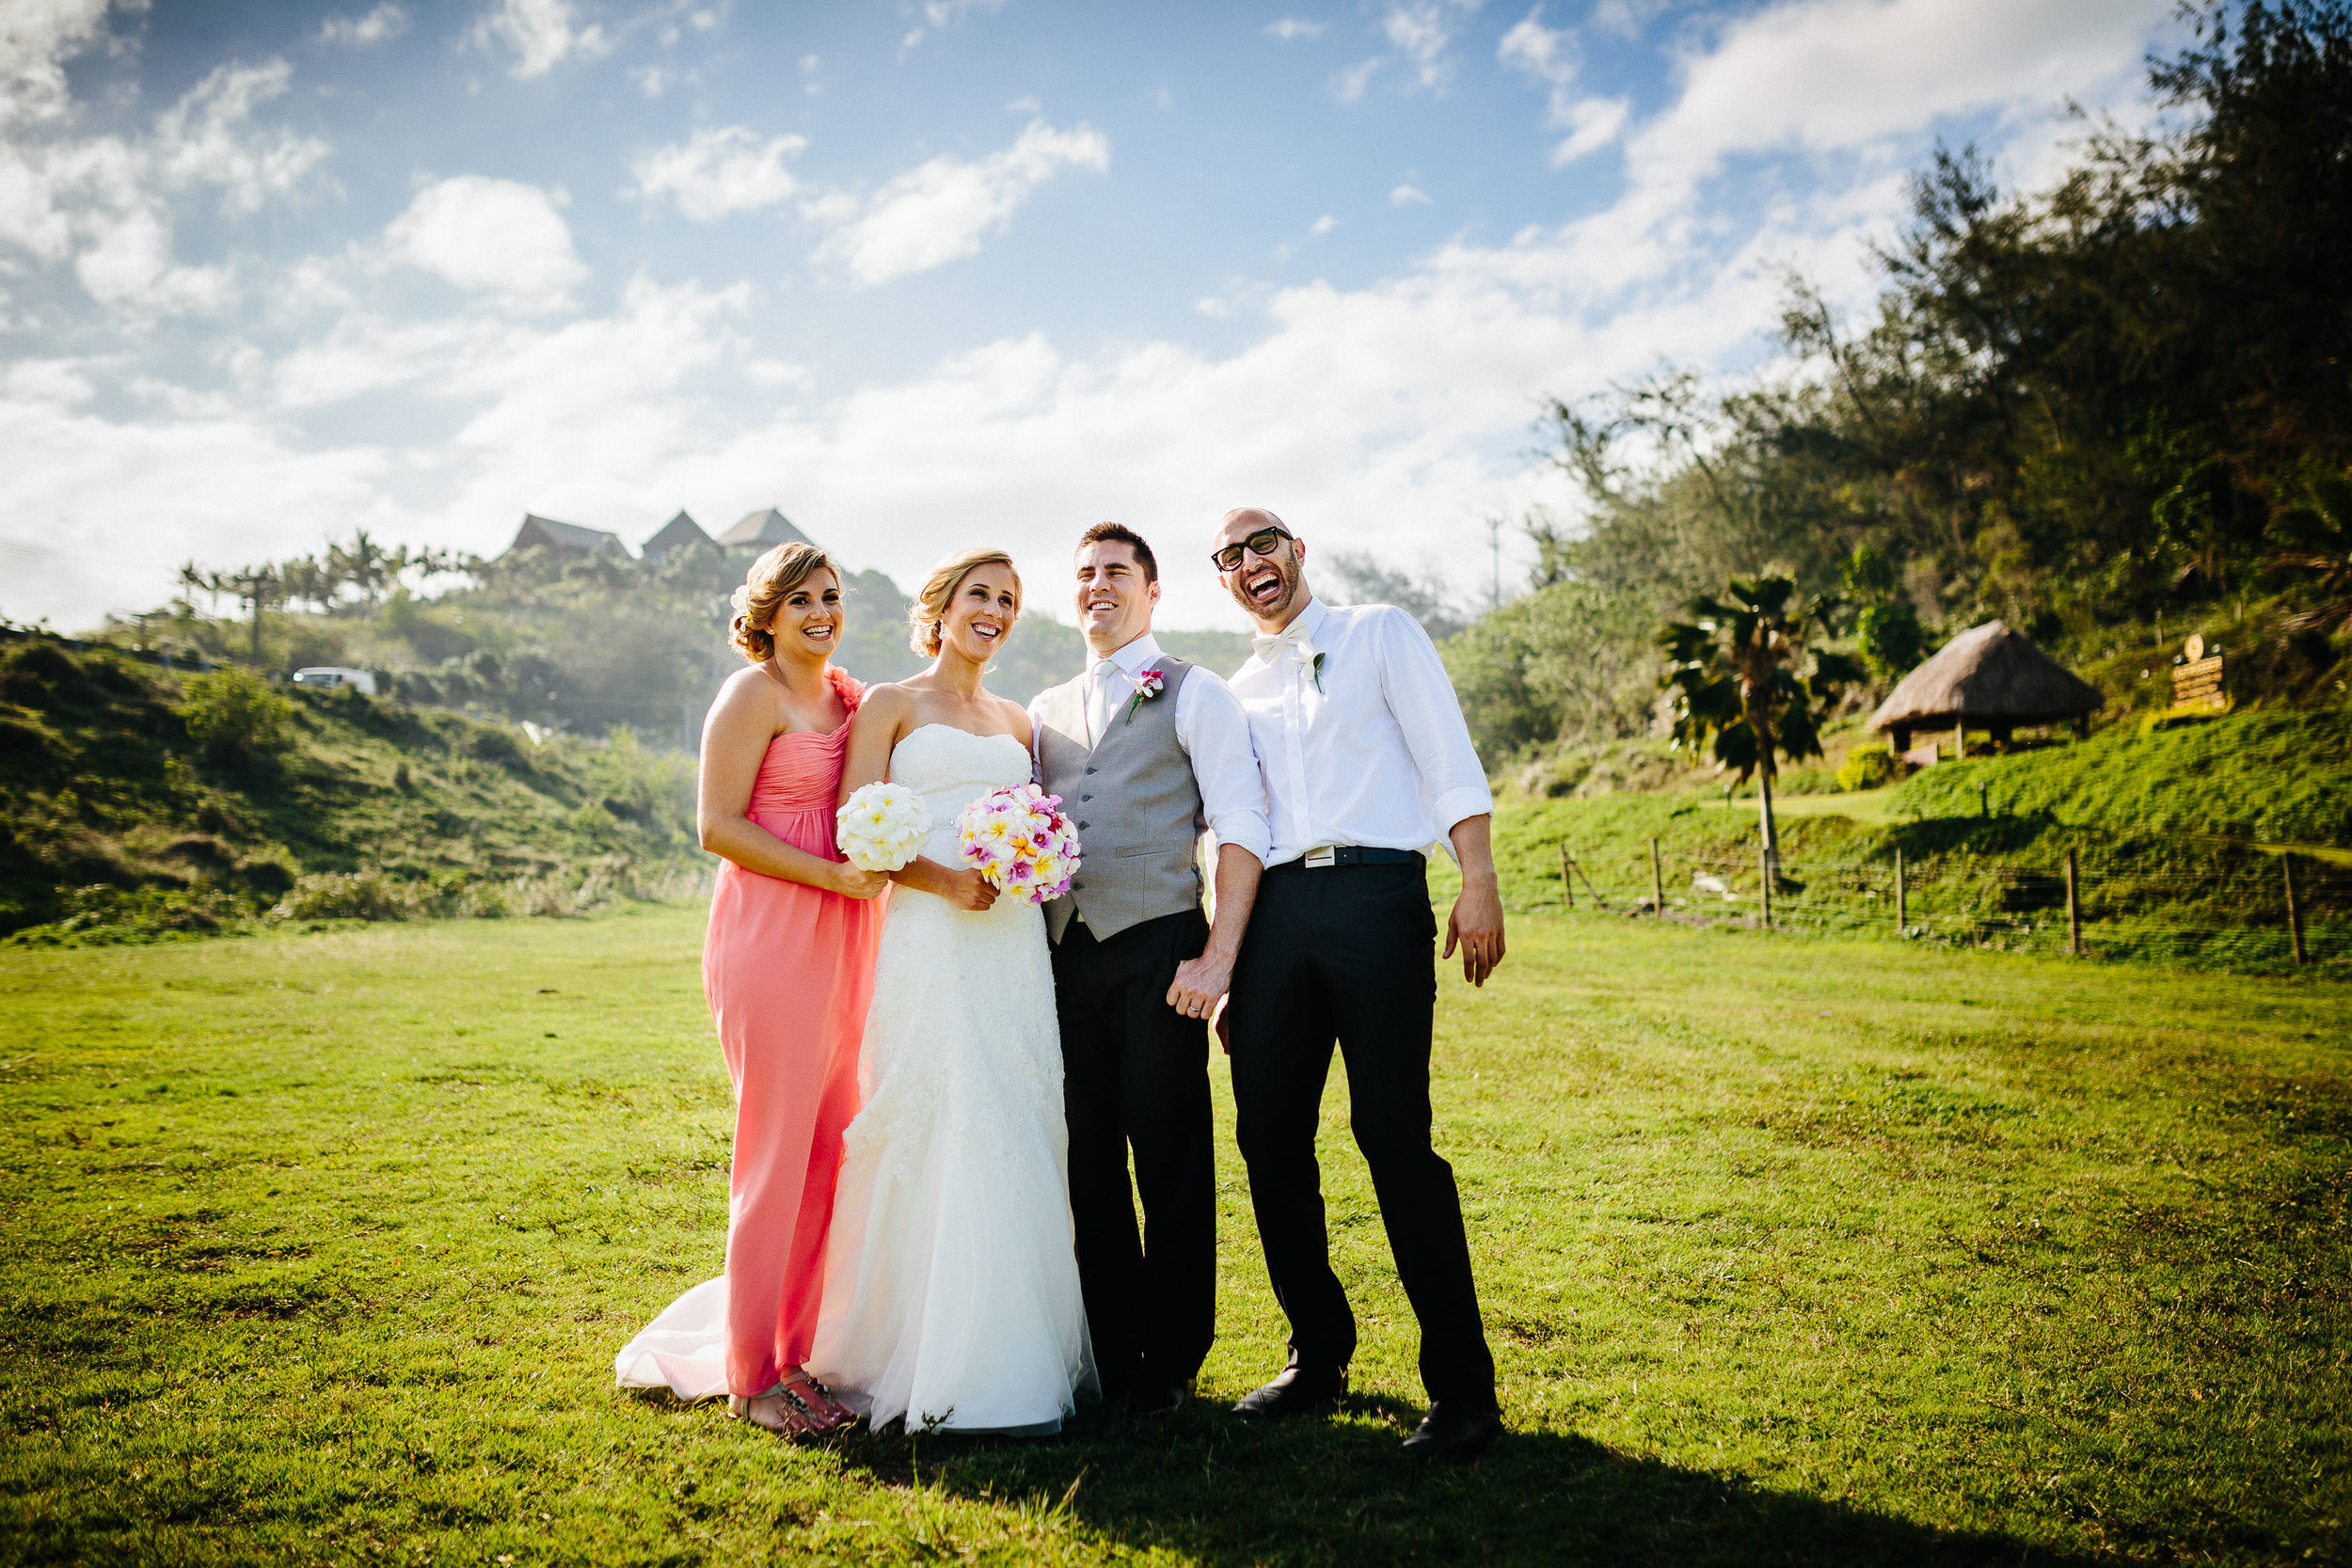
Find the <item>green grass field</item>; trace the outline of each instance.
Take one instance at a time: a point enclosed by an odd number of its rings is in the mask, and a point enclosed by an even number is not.
[[[700,1407],[612,1388],[612,1355],[648,1316],[721,1260],[729,1100],[698,991],[699,910],[644,905],[596,920],[416,923],[151,945],[0,951],[0,1085],[6,1101],[0,1558],[12,1562],[746,1563],[755,1561],[2278,1562],[2351,1559],[2352,986],[1627,922],[1521,917],[1496,985],[1441,989],[1438,1137],[1461,1177],[1512,1435],[1477,1467],[1430,1470],[1395,1449],[1419,1409],[1413,1334],[1335,1085],[1325,1124],[1335,1247],[1364,1322],[1356,1393],[1338,1420],[1258,1430],[1221,1409],[1277,1365],[1280,1326],[1254,1250],[1223,1082],[1221,1333],[1198,1405],[1157,1426],[1097,1413],[1052,1443],[869,1437],[797,1449]]]

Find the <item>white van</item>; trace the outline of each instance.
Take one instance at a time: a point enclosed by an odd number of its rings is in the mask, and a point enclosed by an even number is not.
[[[377,694],[377,683],[373,673],[367,671],[342,667],[306,667],[295,672],[292,678],[294,684],[306,687],[327,689],[351,687],[369,696]]]

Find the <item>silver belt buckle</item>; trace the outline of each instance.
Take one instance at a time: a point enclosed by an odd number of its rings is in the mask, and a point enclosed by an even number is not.
[[[1328,868],[1334,866],[1336,863],[1334,847],[1327,846],[1310,850],[1304,857],[1304,864],[1310,868]]]

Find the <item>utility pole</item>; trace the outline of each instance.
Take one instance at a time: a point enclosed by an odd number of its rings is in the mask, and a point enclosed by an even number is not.
[[[1492,558],[1492,583],[1490,594],[1490,608],[1497,609],[1501,608],[1502,601],[1501,583],[1500,539],[1504,523],[1503,519],[1498,516],[1486,520],[1490,534],[1490,546]]]

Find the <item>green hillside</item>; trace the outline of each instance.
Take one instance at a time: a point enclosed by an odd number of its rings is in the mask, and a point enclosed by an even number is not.
[[[1973,786],[1955,790],[1950,812],[1867,822],[1826,811],[1780,817],[1782,879],[1773,895],[1776,927],[2026,951],[2061,952],[2067,944],[2064,867],[2070,850],[2075,857],[2087,950],[2099,955],[2218,968],[2277,971],[2293,963],[2280,862],[2247,838],[2179,833],[2155,825],[2065,820],[2046,810],[2013,808],[1997,790],[1980,817]],[[1589,799],[1504,802],[1497,813],[1497,857],[1507,902],[1521,910],[1562,907],[1560,849],[1565,846],[1580,868],[1572,889],[1578,913],[1617,916],[1650,912],[1654,886],[1663,889],[1666,916],[1686,922],[1758,924],[1762,876],[1756,804],[1709,794],[1626,793]],[[2352,973],[2352,871],[2305,856],[2295,866],[2310,958],[2326,973]],[[1903,858],[1905,922],[1897,927],[1896,855]],[[1979,766],[1971,763],[1921,775],[1963,783]]]
[[[626,729],[601,743],[553,736],[535,746],[524,731],[348,691],[282,690],[238,668],[197,675],[159,671],[105,649],[75,653],[41,638],[0,643],[0,931],[34,938],[233,928],[268,919],[562,913],[616,895],[688,888],[702,875],[691,834],[691,762],[640,746]]]
[[[1895,798],[1896,813],[1925,817],[1975,815],[1980,784],[1988,802],[1999,812],[2047,816],[2058,822],[2165,833],[2222,834],[2265,841],[2352,847],[2352,711],[2239,713],[2143,734],[2137,726],[2114,726],[2083,741],[1921,770],[1903,784]]]

